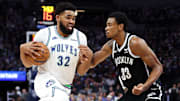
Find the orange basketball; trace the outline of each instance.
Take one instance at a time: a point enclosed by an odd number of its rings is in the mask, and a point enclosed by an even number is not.
[[[40,56],[36,56],[36,59],[31,58],[33,57],[27,56],[27,58],[28,60],[35,65],[41,65],[45,63],[48,59],[50,54],[47,46],[40,42],[35,43],[38,44],[42,47],[39,47],[44,49],[44,51],[34,50],[40,54]]]

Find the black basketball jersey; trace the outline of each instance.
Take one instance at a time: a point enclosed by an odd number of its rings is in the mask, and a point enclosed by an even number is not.
[[[140,83],[146,83],[144,82],[148,79],[149,73],[150,72],[147,65],[146,65],[140,57],[141,56],[137,56],[132,53],[130,48],[129,45],[130,40],[136,35],[129,34],[131,33],[126,33],[125,41],[124,42],[122,46],[119,46],[114,39],[112,51],[112,58],[113,62],[116,67],[117,72],[118,70],[118,75],[117,75],[119,82],[120,83],[122,88],[125,92],[124,93],[128,92],[127,91],[131,93],[133,86],[134,86]],[[162,100],[161,99],[162,93],[161,86],[156,82],[154,82],[151,87],[150,87],[148,91],[146,91],[146,98],[144,99],[158,99],[158,101]],[[131,99],[130,101],[132,101]]]
[[[147,65],[143,62],[139,56],[135,56],[131,51],[130,46],[129,48],[129,43],[132,37],[135,36],[128,33],[126,33],[125,41],[124,42],[122,46],[119,46],[117,42],[116,44],[116,41],[114,41],[113,46],[112,55],[113,63],[115,64],[116,68],[118,71],[118,79],[119,79],[122,86],[132,89],[134,85],[137,85],[139,83],[144,83],[147,79],[149,75],[149,71]]]

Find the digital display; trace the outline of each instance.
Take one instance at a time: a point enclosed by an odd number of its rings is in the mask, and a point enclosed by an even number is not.
[[[36,15],[37,13],[37,27],[40,29],[50,25],[54,25],[55,23],[54,14],[54,10],[55,10],[53,5],[48,4],[44,5],[46,4],[42,5],[41,5],[39,9],[38,8]]]
[[[26,72],[24,71],[0,71],[0,81],[25,81],[26,79]]]
[[[53,16],[54,10],[54,6],[41,6],[43,9],[43,21],[53,21]]]

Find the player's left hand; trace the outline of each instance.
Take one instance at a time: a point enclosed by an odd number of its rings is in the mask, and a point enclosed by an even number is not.
[[[144,84],[140,83],[136,86],[137,85],[135,85],[132,90],[132,94],[137,95],[138,95],[142,94],[145,90]]]
[[[79,54],[81,63],[87,62],[88,61],[92,59],[93,53],[91,49],[87,46],[83,45],[81,45],[79,46],[80,52]]]

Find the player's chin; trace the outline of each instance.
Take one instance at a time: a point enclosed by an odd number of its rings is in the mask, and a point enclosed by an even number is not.
[[[106,34],[107,39],[108,38],[110,38],[112,37],[108,34]]]

